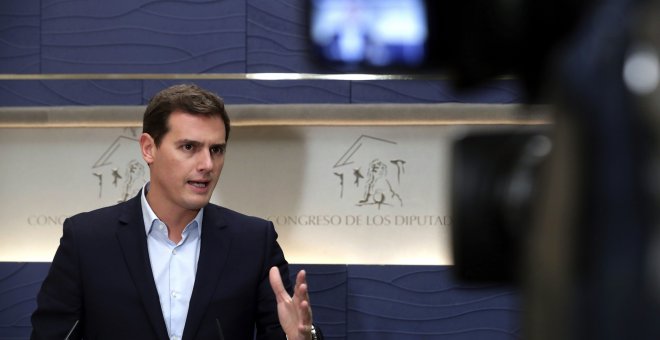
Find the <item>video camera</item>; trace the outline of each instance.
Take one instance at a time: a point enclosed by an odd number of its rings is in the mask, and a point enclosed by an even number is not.
[[[473,134],[456,141],[453,148],[451,203],[454,262],[455,271],[462,279],[522,283],[526,334],[533,339],[660,339],[660,254],[660,222],[658,165],[660,161],[660,39],[658,20],[660,0],[524,1],[498,0],[449,1],[445,0],[308,0],[311,49],[325,68],[341,72],[399,73],[424,75],[437,74],[452,82],[457,89],[469,89],[501,76],[511,76],[521,84],[527,104],[552,104],[554,130]],[[534,202],[541,195],[544,202]]]

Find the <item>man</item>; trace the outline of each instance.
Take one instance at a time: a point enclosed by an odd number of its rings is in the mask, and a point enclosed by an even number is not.
[[[313,325],[304,271],[298,273],[292,298],[287,291],[291,291],[288,268],[272,223],[208,203],[223,167],[230,125],[222,100],[214,94],[193,85],[178,85],[165,89],[153,97],[145,111],[140,145],[143,158],[149,166],[150,180],[136,197],[118,205],[76,215],[65,221],[61,240],[50,270],[37,297],[38,306],[32,317],[33,330],[32,339],[62,339],[67,338],[106,339],[253,339],[255,335],[259,339],[315,339],[318,335]]]

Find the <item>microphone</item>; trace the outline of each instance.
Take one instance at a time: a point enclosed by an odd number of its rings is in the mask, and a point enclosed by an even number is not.
[[[216,318],[216,323],[219,339],[220,340],[224,340],[224,337],[222,329],[221,324],[218,318]]]
[[[76,320],[72,327],[69,331],[64,339],[65,340],[69,340],[72,335],[76,329],[79,323],[79,320]]]

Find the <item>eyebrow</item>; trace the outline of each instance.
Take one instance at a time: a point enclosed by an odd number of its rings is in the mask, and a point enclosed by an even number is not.
[[[182,145],[187,144],[191,144],[197,146],[201,145],[202,143],[199,141],[187,139],[180,139],[182,140],[178,140],[176,144]]]
[[[182,139],[178,141],[177,142],[178,145],[190,144],[195,146],[199,146],[203,145],[203,143],[199,141],[187,139]],[[211,144],[210,147],[215,147],[226,148],[226,143],[218,143],[214,144]]]

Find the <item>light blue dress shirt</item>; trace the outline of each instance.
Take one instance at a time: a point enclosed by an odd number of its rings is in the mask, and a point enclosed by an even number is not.
[[[181,339],[183,332],[193,289],[199,256],[202,226],[203,209],[201,209],[194,219],[184,228],[181,241],[176,244],[168,238],[168,228],[155,214],[147,202],[145,193],[149,191],[149,182],[143,188],[141,198],[143,217],[147,240],[148,251],[153,275],[156,285],[165,322],[170,339],[175,340]]]

